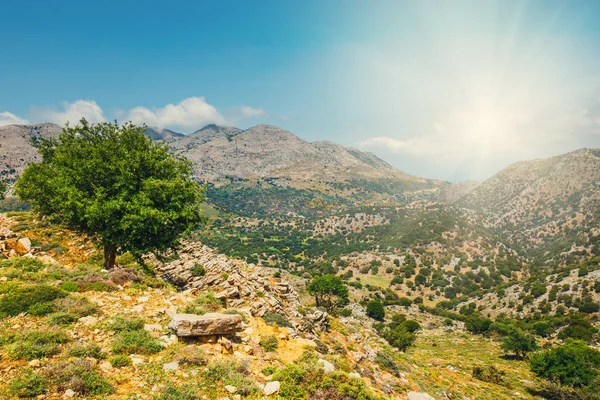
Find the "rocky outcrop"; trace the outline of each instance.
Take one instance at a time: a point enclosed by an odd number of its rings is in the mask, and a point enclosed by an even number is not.
[[[225,335],[231,335],[242,330],[242,319],[241,315],[235,314],[209,313],[204,315],[184,314],[175,314],[168,326],[178,337],[193,337],[202,336]]]
[[[32,250],[32,245],[30,239],[18,235],[7,228],[2,226],[0,229],[0,258],[6,258],[24,256],[29,254]]]
[[[289,282],[275,277],[273,270],[247,263],[241,260],[230,258],[196,241],[187,241],[177,248],[177,252],[168,256],[171,261],[162,261],[153,256],[149,256],[146,260],[154,265],[160,278],[173,284],[184,290],[213,292],[217,298],[221,300],[226,307],[237,308],[247,308],[253,316],[262,317],[268,312],[284,315],[289,319],[295,330],[308,333],[327,331],[329,326],[327,312],[316,310],[304,316],[297,311],[300,304],[297,293]]]

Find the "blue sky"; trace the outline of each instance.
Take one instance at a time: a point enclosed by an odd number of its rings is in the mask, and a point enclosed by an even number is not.
[[[374,152],[403,171],[418,175],[449,180],[485,179],[512,161],[559,154],[582,147],[600,147],[600,1],[348,1],[144,1],[0,1],[3,17],[0,26],[0,124],[50,121],[61,123],[84,116],[91,120],[130,119],[189,133],[210,122],[247,127],[263,122],[280,126],[307,140],[329,140]]]

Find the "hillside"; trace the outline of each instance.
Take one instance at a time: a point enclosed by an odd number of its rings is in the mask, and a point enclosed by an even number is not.
[[[540,381],[527,368],[526,362],[503,358],[497,342],[466,332],[461,321],[451,322],[423,311],[416,305],[404,307],[390,306],[388,313],[418,321],[420,326],[414,348],[403,352],[391,347],[381,338],[360,304],[351,304],[342,317],[331,316],[314,307],[312,298],[304,293],[304,281],[275,270],[231,260],[196,242],[188,242],[177,252],[152,261],[143,269],[126,254],[119,258],[119,269],[102,272],[99,254],[86,238],[35,219],[28,213],[8,216],[0,215],[3,249],[12,246],[12,238],[30,244],[0,263],[0,351],[0,394],[1,398],[34,397],[53,399],[73,398],[148,399],[159,400],[204,398],[208,399],[241,398],[405,399],[410,391],[412,396],[458,397],[506,399],[518,398],[531,399]],[[200,314],[217,311],[243,315],[243,330],[237,334],[197,340],[178,338],[167,327],[172,315],[180,310]],[[502,378],[493,384],[473,375],[474,369],[490,366],[500,370]],[[175,277],[177,287],[153,277],[152,270],[172,283]],[[279,387],[275,395],[268,396],[267,387]],[[196,273],[198,264],[203,266],[203,274]],[[26,299],[19,293],[31,293]],[[24,305],[24,312],[14,311]]]
[[[62,130],[58,125],[47,123],[33,125],[14,125],[0,126],[0,177],[5,180],[12,181],[18,177],[28,163],[38,161],[38,156],[37,151],[30,145],[30,140],[37,138],[49,138],[57,136]]]
[[[455,201],[454,205],[476,211],[482,218],[484,224],[489,228],[506,237],[508,242],[523,254],[538,258],[542,261],[551,260],[560,253],[565,253],[561,261],[565,261],[565,257],[572,253],[581,252],[589,254],[597,254],[597,238],[600,228],[600,149],[582,149],[571,153],[545,159],[518,162],[506,168]]]

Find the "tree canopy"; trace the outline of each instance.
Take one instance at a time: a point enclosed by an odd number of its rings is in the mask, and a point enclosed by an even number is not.
[[[536,374],[551,381],[557,381],[564,385],[579,387],[591,385],[595,382],[600,374],[600,351],[593,349],[586,345],[583,341],[579,340],[568,339],[566,343],[560,346],[534,354],[531,358],[530,362],[531,370]]]
[[[107,269],[114,266],[117,252],[128,251],[138,255],[151,251],[163,251],[175,245],[179,237],[203,221],[199,204],[204,200],[203,188],[192,180],[192,169],[189,161],[172,156],[164,144],[152,141],[144,135],[145,128],[131,124],[104,123],[92,124],[83,119],[75,127],[66,126],[57,138],[49,139],[40,138],[32,142],[42,157],[42,162],[30,164],[16,183],[15,192],[21,199],[30,203],[33,210],[71,228],[89,234],[104,246],[104,264]]]
[[[348,290],[342,279],[334,275],[321,275],[323,276],[316,277],[311,281],[307,287],[308,292],[312,295],[314,295],[317,307],[321,306],[326,308],[330,311],[334,311],[338,307],[348,303]]]

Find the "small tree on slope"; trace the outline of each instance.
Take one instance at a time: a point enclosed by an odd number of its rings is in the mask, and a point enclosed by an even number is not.
[[[89,124],[84,118],[75,127],[66,127],[57,139],[39,139],[32,142],[42,157],[42,162],[30,164],[15,185],[15,192],[23,200],[29,202],[34,210],[72,229],[89,234],[100,242],[104,250],[104,268],[109,269],[115,265],[115,258],[118,252],[130,251],[137,255],[152,251],[161,251],[176,245],[178,237],[203,221],[200,211],[200,203],[204,200],[202,188],[191,179],[191,162],[171,156],[166,145],[152,141],[144,135],[145,127],[138,127],[130,123],[120,126],[116,123]]]

